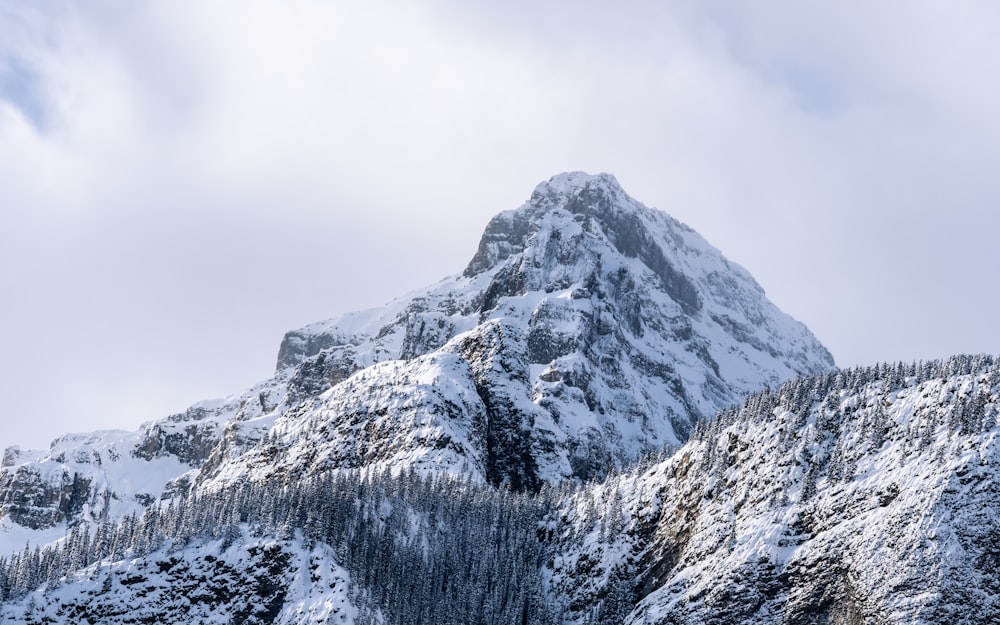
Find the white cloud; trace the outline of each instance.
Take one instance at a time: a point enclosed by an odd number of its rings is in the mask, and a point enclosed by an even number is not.
[[[72,411],[80,422],[4,432],[4,441],[33,443],[60,430],[135,424],[209,395],[231,392],[267,374],[282,330],[388,298],[463,268],[491,214],[520,204],[538,181],[562,170],[612,171],[633,195],[686,221],[758,277],[776,303],[810,325],[844,364],[1000,349],[988,312],[997,303],[982,282],[996,262],[993,243],[1000,88],[988,78],[999,60],[991,42],[998,11],[986,3],[800,4],[581,2],[478,4],[442,0],[414,3],[285,1],[195,2],[0,4],[0,119],[0,285],[10,296],[3,317],[0,390],[16,415],[31,412],[53,422]]]

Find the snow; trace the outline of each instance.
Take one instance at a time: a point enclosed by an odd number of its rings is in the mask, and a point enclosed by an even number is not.
[[[550,599],[564,607],[564,625],[585,623],[624,591],[643,588],[641,602],[615,622],[631,625],[648,622],[702,623],[717,618],[741,624],[793,622],[805,611],[838,623],[854,614],[879,623],[955,622],[955,615],[975,604],[982,614],[970,623],[996,623],[994,548],[1000,531],[1000,447],[1000,365],[984,366],[971,373],[954,373],[959,367],[936,365],[949,373],[891,382],[884,370],[853,370],[795,382],[751,396],[742,408],[725,411],[673,454],[597,483],[565,490],[539,528],[548,532],[543,578]],[[495,320],[455,337],[441,349],[409,360],[389,360],[364,369],[317,397],[300,413],[277,417],[269,443],[288,450],[255,464],[253,454],[244,455],[239,479],[272,477],[288,482],[333,459],[349,458],[363,439],[387,452],[363,463],[369,470],[411,468],[430,473],[476,471],[475,442],[463,424],[481,418],[482,399],[474,387],[478,368],[503,369],[507,360],[470,358],[460,350],[470,342],[486,353],[495,346],[484,339],[507,335],[509,322]],[[201,578],[207,594],[216,582],[238,590],[250,580],[273,575],[288,594],[275,623],[352,622],[358,614],[350,599],[361,594],[326,546],[248,536],[245,528],[241,539],[225,550],[219,541],[170,546],[144,559],[102,563],[0,609],[0,621],[19,623],[46,616],[60,623],[74,604],[112,606],[111,612],[139,603],[139,614],[169,614],[170,622],[217,621],[235,605],[214,606],[196,589],[174,597],[176,585]],[[499,381],[518,391],[544,373],[540,365]],[[407,542],[426,519],[409,510],[396,540]],[[275,548],[289,557],[277,575],[263,558]],[[365,397],[363,419],[344,409],[355,395]],[[374,524],[400,512],[386,499]],[[523,393],[524,411],[539,408]],[[541,429],[565,427],[554,423],[535,423]],[[157,570],[166,562],[173,578]],[[344,428],[333,436],[322,428]],[[959,414],[975,417],[960,423]],[[542,470],[565,470],[556,464]]]
[[[32,549],[36,546],[43,546],[55,543],[63,538],[67,531],[65,524],[59,524],[43,530],[34,530],[15,523],[9,517],[0,518],[0,557],[6,557],[13,553],[22,551],[29,544]]]

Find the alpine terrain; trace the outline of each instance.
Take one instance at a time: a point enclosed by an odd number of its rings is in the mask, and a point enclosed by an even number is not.
[[[519,623],[793,624],[990,623],[1000,621],[1000,500],[997,483],[1000,364],[984,356],[836,371],[831,357],[805,327],[776,309],[753,279],[686,226],[631,199],[608,174],[568,173],[541,183],[523,206],[493,218],[465,271],[375,310],[354,313],[286,333],[273,377],[227,399],[207,401],[136,431],[64,435],[43,451],[5,450],[0,474],[0,623]]]

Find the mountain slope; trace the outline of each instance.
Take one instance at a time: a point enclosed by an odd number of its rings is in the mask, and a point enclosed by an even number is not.
[[[943,363],[859,369],[786,384],[774,392],[754,395],[741,410],[724,413],[670,458],[641,473],[627,474],[580,494],[549,519],[556,554],[549,572],[551,594],[563,598],[573,622],[718,624],[783,623],[791,624],[996,623],[1000,616],[1000,368],[991,358],[958,357]]]
[[[108,515],[117,518],[143,509],[185,482],[187,474],[195,470],[218,442],[226,422],[231,418],[223,406],[206,402],[189,408],[186,412],[144,425],[138,432],[106,431],[83,434],[69,434],[55,439],[47,451],[23,451],[16,447],[6,449],[0,467],[0,546],[3,534],[11,532],[13,524],[33,530],[43,530],[80,516],[97,517]]]
[[[69,620],[108,623],[228,622],[309,624],[327,622],[459,625],[518,622],[524,625],[553,625],[540,581],[541,546],[536,538],[541,509],[538,499],[443,475],[422,477],[412,471],[396,476],[368,471],[341,471],[285,485],[278,482],[246,482],[225,491],[177,497],[164,507],[151,507],[140,517],[128,516],[118,523],[79,524],[58,544],[0,559],[0,621],[31,624]]]

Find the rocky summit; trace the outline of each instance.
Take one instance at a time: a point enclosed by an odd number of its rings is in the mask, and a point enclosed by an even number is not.
[[[220,446],[198,479],[209,482],[280,473],[299,474],[329,467],[413,465],[420,469],[467,472],[490,483],[532,490],[547,481],[597,478],[650,450],[686,441],[696,421],[737,402],[748,392],[798,376],[831,370],[833,358],[805,327],[777,309],[747,272],[727,259],[689,227],[628,197],[612,176],[569,173],[540,184],[523,207],[500,214],[489,223],[472,260],[462,273],[379,309],[348,315],[287,333],[278,354],[278,378],[288,381],[274,394],[280,416],[267,428],[271,446],[260,446],[252,425],[235,424],[234,436],[245,443]]]

